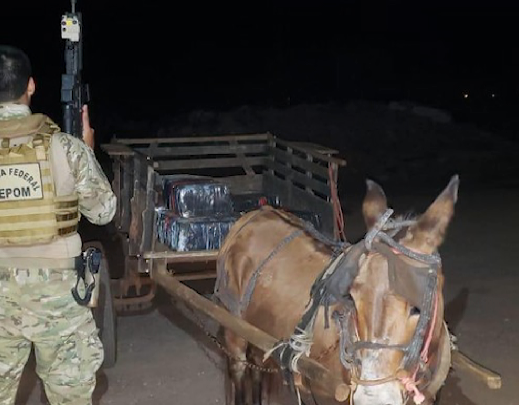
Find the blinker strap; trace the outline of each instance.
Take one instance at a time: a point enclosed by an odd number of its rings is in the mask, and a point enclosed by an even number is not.
[[[423,297],[428,285],[429,273],[432,267],[417,266],[413,266],[404,260],[392,250],[392,248],[377,241],[374,245],[374,250],[386,257],[388,264],[388,276],[390,289],[398,295],[405,298],[411,305],[418,308],[422,311]]]
[[[365,243],[366,247],[370,252],[372,249],[372,244],[374,240],[384,228],[384,227],[389,220],[394,211],[391,209],[387,209],[385,213],[379,218],[375,224],[365,236]]]
[[[402,362],[404,369],[411,370],[415,367],[419,360],[427,329],[431,321],[436,293],[439,263],[433,260],[427,268],[408,266],[409,267],[399,265],[404,262],[392,251],[391,247],[379,242],[374,245],[375,250],[387,257],[388,261],[389,280],[393,289],[405,298],[413,305],[420,309],[420,316],[413,337],[407,347]],[[400,274],[403,270],[406,274]],[[434,255],[430,255],[432,260]]]
[[[437,253],[429,254],[424,254],[417,252],[411,250],[395,241],[392,237],[384,231],[401,228],[404,225],[408,226],[413,222],[405,221],[398,225],[393,222],[390,222],[390,218],[394,211],[391,209],[387,209],[380,217],[370,231],[366,235],[364,239],[366,247],[370,252],[373,248],[373,243],[377,237],[384,241],[387,244],[401,253],[416,260],[432,265],[441,265],[441,258]]]
[[[432,269],[429,270],[427,288],[423,297],[423,303],[416,329],[407,351],[402,361],[404,369],[409,370],[413,369],[416,365],[418,363],[422,347],[425,341],[427,329],[431,321],[437,286],[437,280],[438,276],[437,272]],[[431,327],[435,327],[432,324]]]
[[[441,259],[438,253],[429,254],[425,254],[413,251],[406,247],[407,246],[402,245],[395,241],[388,235],[381,231],[378,235],[384,242],[401,253],[411,258],[427,264],[439,267],[441,264]]]

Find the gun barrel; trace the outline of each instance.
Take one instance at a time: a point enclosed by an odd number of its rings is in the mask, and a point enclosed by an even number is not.
[[[76,13],[76,6],[77,0],[71,0],[71,4],[72,12],[65,14],[62,18],[62,37],[65,41],[64,57],[65,61],[65,72],[62,76],[61,99],[63,106],[63,117],[62,124],[64,131],[78,138],[82,138],[82,106],[89,101],[89,95],[88,86],[82,83],[82,64],[83,54],[81,27],[82,23],[81,13]]]

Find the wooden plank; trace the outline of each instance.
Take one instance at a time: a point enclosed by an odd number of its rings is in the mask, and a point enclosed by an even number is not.
[[[297,142],[291,141],[292,145],[296,145],[298,147],[303,148],[312,152],[315,152],[326,155],[334,155],[339,153],[339,151],[335,149],[333,149],[317,144],[309,142]]]
[[[257,192],[258,193],[262,191],[263,183],[263,174],[255,174],[253,175],[243,175],[222,177],[216,179],[226,184],[229,188],[232,194],[244,194]]]
[[[122,170],[121,195],[120,207],[121,211],[120,214],[121,220],[120,224],[122,232],[129,232],[131,221],[131,199],[133,196],[133,156],[121,156]]]
[[[112,185],[112,189],[116,197],[116,211],[113,220],[117,229],[121,230],[121,216],[122,210],[121,187],[121,175],[122,165],[120,157],[112,158],[112,166],[113,176]]]
[[[239,144],[237,143],[233,144],[231,140],[229,145],[215,145],[193,146],[160,146],[156,144],[153,144],[149,147],[135,147],[134,150],[144,154],[153,158],[160,157],[192,156],[215,155],[223,154],[227,155],[234,154],[254,154],[267,153],[267,144]]]
[[[255,174],[255,172],[249,164],[243,150],[241,151],[240,152],[238,144],[236,140],[232,140],[230,143],[230,148],[235,152],[242,163],[242,166],[246,173],[246,174],[251,175]],[[265,150],[266,152],[266,147],[267,145],[265,143]]]
[[[330,189],[328,185],[315,179],[306,177],[306,174],[301,173],[294,170],[286,167],[277,162],[273,161],[269,161],[267,164],[269,168],[270,168],[286,177],[291,181],[299,183],[304,186],[307,186],[311,188],[315,191],[327,196],[330,196]]]
[[[248,134],[226,135],[202,136],[156,138],[124,138],[116,139],[113,141],[122,144],[131,145],[160,143],[197,143],[221,141],[230,141],[236,139],[238,142],[243,141],[248,141],[269,140],[273,136],[268,133],[263,133],[261,134]]]
[[[208,158],[209,159],[196,159],[190,160],[186,159],[180,160],[156,160],[153,164],[155,169],[159,171],[176,170],[202,169],[213,168],[221,168],[242,167],[242,161],[238,158],[216,158],[212,159]],[[265,162],[265,157],[247,157],[248,164],[251,166],[262,166]]]
[[[147,166],[147,177],[145,186],[146,190],[146,198],[145,207],[141,213],[142,223],[142,231],[140,247],[140,252],[152,249],[153,239],[156,237],[154,233],[155,213],[155,202],[157,199],[157,193],[155,189],[155,178],[156,172],[149,166]]]
[[[304,159],[277,148],[271,148],[270,151],[274,157],[274,158],[278,160],[282,163],[288,162],[293,166],[299,167],[305,171],[309,171],[318,175],[326,179],[328,178],[328,171],[327,167],[322,166],[315,163],[309,160]],[[307,155],[311,158],[314,157],[311,155]]]
[[[310,170],[308,170],[307,169],[306,174],[308,178],[312,178],[314,177],[314,173]],[[309,154],[307,154],[306,159],[309,162],[313,163],[313,156]],[[305,190],[312,194],[313,194],[313,191],[308,185]],[[326,176],[325,177],[326,179]]]
[[[166,269],[158,269],[153,271],[151,275],[153,279],[173,297],[194,309],[203,313],[219,323],[224,327],[229,329],[244,339],[265,352],[269,351],[279,343],[278,339],[273,337],[261,330],[239,318],[232,315],[227,311],[183,284],[167,273]],[[301,374],[312,380],[312,387],[330,393],[337,401],[342,402],[348,398],[350,390],[348,386],[343,381],[314,360],[304,355],[298,360],[298,368]]]
[[[501,377],[500,375],[475,362],[462,353],[457,350],[453,350],[451,355],[452,357],[452,365],[455,370],[459,371],[463,371],[467,372],[479,380],[486,384],[488,388],[493,389],[500,389],[502,384]]]
[[[144,252],[141,256],[145,259],[165,259],[169,263],[182,263],[199,262],[203,262],[214,261],[218,254],[218,250],[192,251],[183,252],[179,252],[167,250],[162,252],[157,251],[155,252]]]
[[[190,281],[201,280],[212,279],[216,278],[216,270],[211,270],[209,271],[184,272],[182,273],[173,273],[172,276],[173,277],[177,280],[182,281]]]
[[[290,147],[305,153],[309,153],[316,158],[328,162],[332,162],[337,164],[340,166],[346,166],[347,162],[343,159],[338,158],[320,153],[315,150],[311,151],[303,147],[299,146],[297,142],[291,142],[276,138],[276,143],[277,143],[286,147]]]
[[[130,202],[131,216],[129,230],[129,255],[137,255],[140,253],[141,239],[143,232],[143,225],[142,214],[146,207],[146,200],[147,196],[146,189],[146,183],[142,181],[141,170],[143,170],[143,165],[147,170],[147,165],[140,157],[136,156],[133,160],[133,193]]]
[[[131,156],[135,153],[132,149],[125,145],[114,143],[110,143],[106,144],[101,144],[101,149],[105,151],[107,154],[112,155],[118,155]]]

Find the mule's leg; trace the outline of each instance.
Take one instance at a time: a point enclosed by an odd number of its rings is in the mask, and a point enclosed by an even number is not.
[[[231,367],[230,366],[230,361],[227,357],[225,360],[226,367],[225,370],[224,380],[225,398],[225,405],[234,405],[234,383],[231,377],[230,372]]]
[[[229,330],[224,330],[223,333],[224,340],[228,353],[228,372],[231,384],[227,383],[226,391],[226,396],[228,399],[232,399],[230,391],[234,391],[234,403],[228,404],[229,405],[247,405],[247,389],[249,385],[247,382],[248,372],[246,365],[246,355],[248,343],[243,339],[239,337]]]
[[[262,405],[263,380],[264,374],[263,372],[257,369],[251,369],[252,379],[252,405]]]
[[[257,367],[251,368],[252,396],[252,405],[269,405],[270,403],[271,378],[272,374],[264,370],[264,368],[271,368],[274,366],[269,364],[271,362],[264,363],[263,359],[264,355],[264,352],[259,350],[253,346],[251,346],[248,354],[249,361]]]

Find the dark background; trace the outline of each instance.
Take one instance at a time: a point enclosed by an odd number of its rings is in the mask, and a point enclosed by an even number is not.
[[[119,121],[144,119],[156,121],[195,109],[223,110],[246,104],[284,108],[302,103],[343,102],[356,99],[379,100],[412,100],[451,111],[456,119],[476,122],[514,138],[517,126],[516,111],[519,90],[517,52],[517,23],[519,12],[511,2],[439,1],[388,1],[384,2],[322,1],[162,2],[151,0],[139,2],[82,0],[77,9],[83,13],[84,57],[84,78],[91,86],[91,112],[100,136],[109,136]],[[50,2],[36,1],[3,2],[0,18],[0,42],[18,46],[26,50],[32,60],[38,91],[33,103],[34,110],[45,111],[59,122],[61,115],[59,93],[61,74],[64,69],[60,23],[61,15],[70,9],[70,1],[59,0]]]

